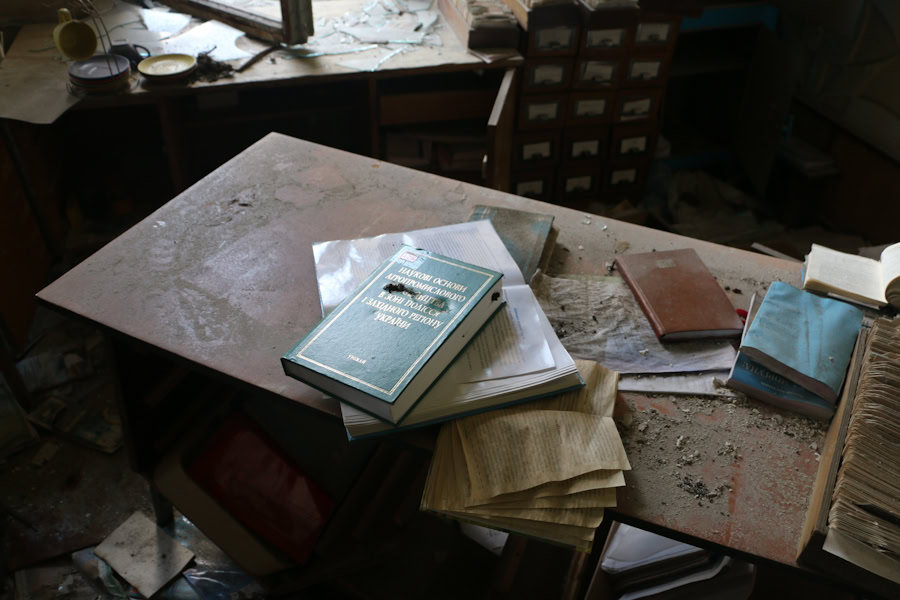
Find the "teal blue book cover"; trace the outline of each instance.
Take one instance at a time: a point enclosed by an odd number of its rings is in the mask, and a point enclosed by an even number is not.
[[[842,301],[817,296],[781,282],[773,281],[741,345],[741,351],[754,361],[779,374],[828,401],[834,401],[838,395],[852,355],[853,348],[862,324],[862,311]]]
[[[828,419],[834,412],[834,405],[813,393],[748,358],[743,352],[739,352],[728,380],[728,386],[743,392],[748,395],[781,407],[819,418]]]
[[[286,373],[386,420],[395,421],[404,414],[503,303],[500,288],[501,273],[419,249],[404,246],[375,270],[365,281],[283,357],[282,362]],[[393,405],[402,399],[397,408],[379,405]]]

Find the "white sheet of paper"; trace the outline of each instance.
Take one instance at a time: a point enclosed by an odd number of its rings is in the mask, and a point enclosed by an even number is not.
[[[251,54],[237,47],[234,42],[245,33],[218,21],[208,21],[202,24],[176,36],[163,40],[163,46],[166,53],[182,53],[196,56],[201,53],[210,52],[209,56],[215,60],[224,61],[250,58]]]
[[[149,31],[161,33],[165,36],[172,36],[182,31],[190,22],[192,16],[182,13],[172,12],[162,9],[141,9],[141,18]]]

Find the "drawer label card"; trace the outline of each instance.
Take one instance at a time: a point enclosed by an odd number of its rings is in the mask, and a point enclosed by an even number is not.
[[[606,111],[606,99],[594,99],[592,100],[578,100],[576,103],[575,112],[576,116],[583,117],[599,117],[604,115]]]
[[[542,29],[535,32],[536,45],[538,49],[545,50],[563,49],[572,47],[574,30],[572,27],[562,26],[557,27]]]
[[[637,170],[633,168],[631,169],[623,169],[612,171],[611,174],[610,181],[612,185],[635,183],[637,179]]]
[[[592,178],[589,174],[584,176],[570,177],[566,179],[565,186],[565,192],[569,193],[572,192],[586,192],[591,190]]]
[[[549,102],[547,103],[536,103],[527,105],[527,120],[538,121],[552,120],[557,118],[558,114],[558,103],[554,102]]]
[[[543,193],[543,180],[536,180],[534,181],[528,181],[518,182],[516,185],[516,194],[522,196],[532,195],[533,196],[541,196]]]
[[[582,67],[581,80],[597,83],[609,83],[612,81],[615,69],[615,64],[611,63],[595,61],[586,61]]]
[[[643,98],[633,100],[625,101],[622,106],[622,120],[631,120],[645,117],[649,115],[652,102],[652,98]]]
[[[564,67],[560,65],[541,65],[534,68],[532,74],[532,83],[539,85],[552,85],[559,84],[563,81],[564,73]]]
[[[587,34],[586,46],[590,48],[611,48],[623,46],[624,33],[624,29],[599,29],[597,30],[589,30]]]
[[[639,136],[637,137],[622,138],[620,142],[620,154],[637,154],[646,151],[647,145],[647,136]]]
[[[572,143],[571,150],[571,158],[585,158],[597,156],[599,153],[599,140],[585,140],[581,141],[576,141]]]
[[[670,23],[640,23],[637,28],[636,39],[636,43],[663,43],[667,41],[669,35],[670,27]]]
[[[659,78],[661,63],[660,61],[636,61],[631,64],[629,76],[631,79],[648,80]]]
[[[540,142],[527,144],[522,145],[522,160],[528,160],[551,158],[551,144],[548,140],[544,142]]]

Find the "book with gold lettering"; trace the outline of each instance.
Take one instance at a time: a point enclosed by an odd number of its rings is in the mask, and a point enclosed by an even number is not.
[[[502,305],[501,273],[421,249],[404,246],[384,262],[282,358],[284,373],[387,422],[397,424],[424,394]]]

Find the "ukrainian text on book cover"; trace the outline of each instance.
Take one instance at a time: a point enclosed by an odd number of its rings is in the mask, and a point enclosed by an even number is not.
[[[309,367],[391,404],[430,357],[502,275],[496,272],[419,249],[404,247],[382,265],[349,297],[337,307],[286,356],[289,360]]]

